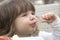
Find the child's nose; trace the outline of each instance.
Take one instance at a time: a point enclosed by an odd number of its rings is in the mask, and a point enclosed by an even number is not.
[[[37,17],[34,15],[33,15],[29,18],[32,20],[37,20]]]

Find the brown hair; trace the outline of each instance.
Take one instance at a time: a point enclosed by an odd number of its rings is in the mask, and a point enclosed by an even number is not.
[[[6,1],[5,3],[3,3],[0,5],[0,35],[5,35],[8,34],[11,28],[11,26],[13,24],[13,22],[19,14],[20,15],[21,13],[27,12],[28,10],[31,10],[35,12],[35,9],[34,6],[30,2],[26,0],[12,0],[8,2]],[[7,3],[6,2],[7,2]],[[12,33],[13,34],[13,33]]]

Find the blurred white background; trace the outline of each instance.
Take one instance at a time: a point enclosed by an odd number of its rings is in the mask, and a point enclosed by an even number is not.
[[[39,20],[41,20],[41,16],[45,14],[46,13],[50,12],[54,12],[56,15],[60,16],[60,5],[56,3],[57,4],[53,4],[41,5],[35,5],[36,10],[36,14],[39,18]],[[39,25],[39,29],[43,31],[43,30],[46,31],[52,31],[52,30],[51,26],[45,23],[43,23],[39,22],[38,27]]]

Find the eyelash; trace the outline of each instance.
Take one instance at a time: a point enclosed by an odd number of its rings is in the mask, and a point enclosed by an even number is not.
[[[26,14],[24,14],[23,17],[28,15]]]
[[[35,13],[32,13],[32,15],[35,15]]]
[[[28,15],[27,14],[27,13],[23,15],[23,17]],[[35,13],[30,13],[33,15],[35,15]]]

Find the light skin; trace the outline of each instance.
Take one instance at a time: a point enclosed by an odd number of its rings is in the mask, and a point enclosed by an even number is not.
[[[31,34],[35,31],[37,24],[36,25],[37,21],[37,17],[36,17],[34,12],[32,11],[28,11],[25,13],[23,13],[17,17],[14,23],[15,25],[15,30],[17,35],[21,37],[28,36],[30,35],[28,34]]]
[[[57,16],[54,12],[50,12],[45,14],[42,16],[42,22],[45,23],[49,23],[47,24],[52,23],[57,19]]]
[[[30,35],[28,34],[31,34],[35,31],[37,24],[36,25],[37,21],[37,17],[36,17],[34,12],[32,11],[28,11],[25,13],[23,13],[17,17],[14,23],[15,24],[15,28],[16,34],[20,37],[26,37]],[[51,12],[52,13],[48,13],[42,16],[42,22],[49,23],[51,23],[57,18],[55,14]]]

